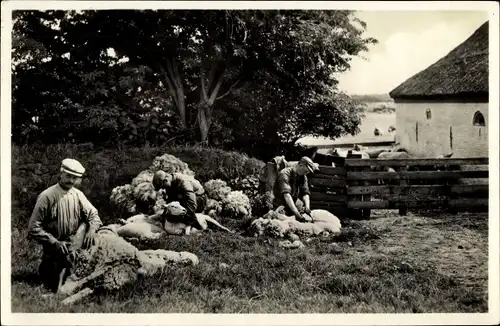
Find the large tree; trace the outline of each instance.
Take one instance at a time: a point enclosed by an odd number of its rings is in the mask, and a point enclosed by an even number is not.
[[[200,141],[216,140],[217,133],[224,131],[224,137],[235,140],[246,138],[277,145],[284,142],[293,142],[301,136],[308,134],[336,137],[357,131],[359,116],[349,98],[337,91],[335,75],[349,69],[349,60],[377,41],[362,36],[365,24],[355,19],[351,11],[251,10],[238,11],[220,10],[137,10],[117,11],[101,10],[76,13],[52,12],[43,13],[43,17],[26,17],[16,28],[32,40],[58,53],[69,53],[67,64],[60,66],[62,70],[70,69],[86,76],[102,76],[102,72],[115,71],[105,88],[105,97],[123,107],[124,99],[129,103],[138,96],[136,83],[124,83],[125,88],[113,87],[113,81],[123,79],[124,67],[115,60],[126,58],[128,71],[142,67],[148,72],[140,74],[141,94],[153,93],[168,100],[171,106],[159,106],[167,111],[175,108],[180,129],[197,125]],[[60,28],[47,34],[42,33],[44,21],[56,22]],[[117,54],[114,59],[104,54],[111,49]],[[53,45],[61,43],[61,37],[65,40],[59,49]],[[40,63],[41,59],[30,61]]]

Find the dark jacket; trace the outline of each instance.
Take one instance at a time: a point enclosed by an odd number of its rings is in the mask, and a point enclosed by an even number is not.
[[[277,180],[275,185],[274,190],[275,203],[279,205],[286,205],[284,199],[284,194],[289,193],[294,200],[301,198],[305,195],[310,195],[310,192],[308,184],[308,180],[305,175],[301,176],[296,173],[293,167],[288,167],[283,169],[279,172]]]
[[[201,185],[196,179],[192,180],[188,177],[175,173],[177,174],[173,174],[173,179],[169,188],[165,190],[166,202],[178,201],[187,210],[186,217],[188,217],[188,221],[192,221],[194,223],[196,219],[196,212],[202,210],[203,206],[199,202],[199,196],[197,199],[197,194],[201,197],[204,193],[203,187]]]

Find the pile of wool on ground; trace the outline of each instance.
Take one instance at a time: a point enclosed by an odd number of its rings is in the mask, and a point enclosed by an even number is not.
[[[114,232],[112,228],[102,227],[97,233],[95,245],[88,249],[82,249],[81,245],[86,229],[84,224],[74,236],[72,245],[77,248],[74,252],[73,266],[66,280],[59,288],[58,293],[67,296],[79,298],[83,295],[88,295],[97,291],[103,291],[107,292],[116,290],[127,284],[135,282],[139,275],[150,276],[160,271],[168,264],[189,264],[196,265],[199,261],[197,256],[188,252],[177,252],[165,250],[145,250],[141,251]],[[67,303],[74,303],[75,299],[67,298]]]
[[[204,213],[212,217],[221,216],[226,218],[243,219],[252,215],[252,211],[249,198],[242,191],[236,190],[232,190],[225,181],[218,179],[210,180],[203,185],[208,199]]]
[[[131,184],[116,187],[112,190],[110,201],[122,212],[126,215],[141,213],[154,214],[158,212],[165,204],[163,197],[159,195],[161,191],[156,191],[152,183],[154,173],[159,170],[174,174],[178,177],[187,179],[194,183],[196,188],[203,189],[207,197],[207,202],[203,213],[213,217],[222,216],[230,218],[242,218],[251,216],[251,207],[249,198],[241,190],[233,190],[228,186],[226,182],[219,179],[215,180],[211,180],[202,185],[195,177],[195,173],[190,169],[188,165],[173,155],[165,154],[154,159],[152,165],[147,169],[139,173],[131,182]],[[138,208],[138,202],[142,203],[144,207]],[[244,184],[250,182],[244,178]]]
[[[176,157],[170,154],[165,154],[155,158],[149,168],[141,172],[132,180],[130,184],[115,187],[112,191],[110,198],[111,203],[121,212],[125,215],[135,214],[140,213],[153,214],[159,211],[165,203],[163,196],[159,196],[159,191],[155,191],[152,181],[155,172],[162,170],[168,173],[172,173],[196,183],[202,189],[201,185],[194,177],[195,173],[189,168],[188,164]],[[138,203],[141,203],[140,207],[138,207]]]

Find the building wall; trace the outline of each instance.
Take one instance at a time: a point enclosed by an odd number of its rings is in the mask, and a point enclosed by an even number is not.
[[[396,101],[396,139],[412,156],[421,157],[435,157],[442,154],[454,153],[453,157],[483,157],[488,156],[488,103],[460,103],[402,102]],[[485,127],[473,126],[473,118],[476,111],[480,111],[485,119]],[[426,113],[427,108],[431,110],[431,118],[427,120]],[[452,138],[450,142],[450,128],[451,127]]]

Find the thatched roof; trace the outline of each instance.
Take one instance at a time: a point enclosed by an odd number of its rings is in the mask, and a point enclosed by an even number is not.
[[[460,98],[465,99],[470,97],[488,99],[489,75],[489,59],[488,55],[489,39],[488,30],[489,26],[487,21],[481,26],[466,40],[450,52],[444,57],[426,69],[418,73],[404,82],[388,94],[394,99],[421,99]]]

